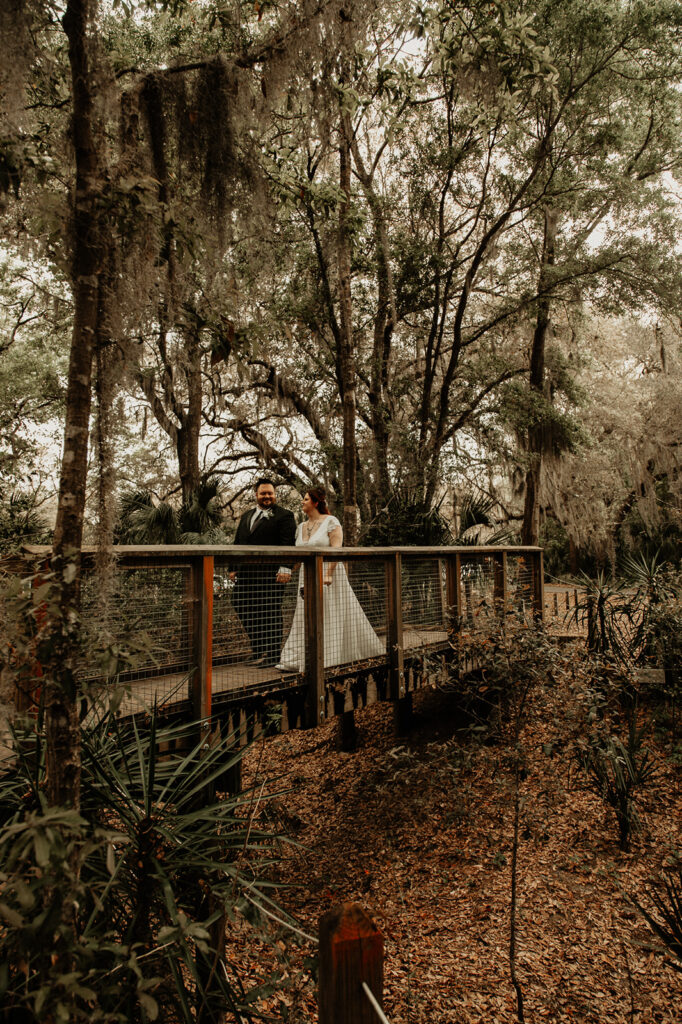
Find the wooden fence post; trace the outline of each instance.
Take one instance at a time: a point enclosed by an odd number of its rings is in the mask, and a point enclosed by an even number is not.
[[[198,730],[196,740],[201,746],[202,753],[208,751],[211,740],[212,676],[213,596],[214,557],[198,556],[191,559],[190,582],[192,597],[192,624],[190,665],[193,670],[190,681],[190,694],[193,718]],[[213,798],[215,788],[213,784],[203,790],[200,800],[207,801]],[[241,777],[233,784],[241,790]]]
[[[214,557],[202,556],[192,559],[193,620],[191,665],[195,668],[191,680],[191,697],[194,720],[202,722],[202,728],[207,734],[210,726],[212,695],[212,645],[213,623],[213,589]]]
[[[544,568],[543,551],[540,550],[532,555],[531,562],[533,569],[533,583],[532,594],[533,616],[536,623],[542,624],[544,621]]]
[[[198,723],[198,740],[201,744],[200,757],[209,752],[212,739],[212,698],[214,567],[214,556],[194,556],[191,561],[191,584],[193,600],[192,643],[190,664],[195,668],[191,679],[191,697],[194,720]],[[213,896],[204,894],[200,899],[198,910],[201,917],[216,915],[209,927],[211,954],[197,950],[195,963],[199,982],[196,994],[197,1022],[220,1020],[218,1005],[220,988],[216,983],[214,962],[224,958],[225,943],[226,913]],[[197,807],[208,804],[214,800],[218,785],[215,779],[210,782],[205,782],[195,797]],[[241,759],[225,775],[231,776],[226,788],[235,792],[241,791]]]
[[[380,1006],[383,1000],[383,935],[361,906],[355,903],[345,903],[330,910],[319,920],[319,977],[318,996],[319,1024],[377,1024],[377,1014],[361,985],[366,983]]]
[[[446,590],[446,603],[447,603],[445,624],[449,640],[453,649],[453,656],[456,660],[457,668],[461,670],[461,642],[460,631],[462,624],[463,605],[462,590],[461,554],[449,555],[445,558]],[[455,647],[455,635],[457,639]]]
[[[447,610],[450,617],[448,625],[452,628],[459,630],[462,613],[461,561],[461,554],[447,556],[445,560],[446,574],[446,592]]]
[[[304,569],[305,635],[307,640],[305,654],[305,667],[308,691],[307,702],[306,725],[313,727],[324,722],[325,716],[323,592],[323,559],[321,555],[315,555],[311,558],[305,558]]]
[[[506,617],[508,602],[508,575],[507,552],[503,551],[498,555],[494,555],[493,568],[493,599],[496,614],[504,619]]]
[[[389,695],[394,704],[394,726],[396,735],[404,735],[409,731],[412,717],[412,694],[407,692],[404,665],[404,647],[402,605],[402,561],[400,553],[396,553],[387,560],[386,565],[387,635],[386,640],[389,675]]]

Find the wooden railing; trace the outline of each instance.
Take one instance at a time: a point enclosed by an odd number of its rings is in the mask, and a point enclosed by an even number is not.
[[[195,719],[210,720],[215,697],[223,703],[238,696],[295,687],[305,695],[302,723],[310,726],[344,710],[337,687],[330,695],[330,683],[369,671],[380,683],[383,698],[399,702],[408,695],[407,668],[428,650],[447,649],[453,632],[461,622],[490,621],[512,609],[531,619],[543,619],[543,551],[535,547],[414,547],[368,548],[284,548],[232,546],[122,546],[112,548],[117,582],[114,601],[106,614],[100,610],[93,549],[83,549],[83,594],[85,627],[93,630],[93,649],[100,645],[98,629],[124,637],[134,631],[151,636],[158,646],[153,659],[128,670],[122,677],[135,686],[138,681],[184,674],[189,681],[181,699],[189,697]],[[245,636],[231,601],[231,571],[262,564],[302,566],[305,609],[305,663],[302,672],[262,670],[247,665]],[[324,600],[323,575],[325,559],[344,564],[353,587],[386,652],[365,665],[342,663],[324,666]],[[33,561],[45,565],[51,549],[32,547],[26,550]],[[285,611],[290,615],[298,589],[296,579],[286,590]],[[83,664],[83,676],[95,678],[98,672],[94,656]]]

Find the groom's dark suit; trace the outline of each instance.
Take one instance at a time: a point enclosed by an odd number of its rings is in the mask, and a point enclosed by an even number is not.
[[[257,658],[263,658],[266,664],[275,664],[279,659],[282,646],[282,610],[283,584],[275,581],[279,566],[276,562],[263,564],[243,564],[236,566],[237,576],[233,596],[233,604],[250,640],[253,655]],[[289,546],[295,544],[296,524],[293,514],[275,504],[262,512],[253,530],[251,525],[254,507],[241,516],[233,543],[253,546]]]

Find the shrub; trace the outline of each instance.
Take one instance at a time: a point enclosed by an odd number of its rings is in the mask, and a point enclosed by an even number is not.
[[[452,543],[452,538],[448,525],[440,511],[440,507],[432,508],[420,498],[404,493],[397,493],[390,496],[386,505],[364,529],[360,542],[367,546],[378,546],[408,544],[413,545],[440,545]]]
[[[582,596],[570,613],[569,620],[574,620],[581,626],[586,620],[587,624],[589,650],[603,657],[607,656],[621,663],[629,663],[632,659],[632,622],[636,603],[626,581],[622,579],[615,580],[600,570],[593,579],[582,573],[575,579],[581,588]]]
[[[461,624],[453,639],[457,652],[459,665],[453,684],[464,702],[466,710],[478,729],[487,729],[497,733],[503,732],[507,722],[519,711],[533,685],[552,678],[552,673],[561,661],[561,653],[552,637],[536,626],[510,615],[479,628],[472,628]],[[460,666],[469,666],[469,672],[462,672]]]
[[[155,1019],[162,1006],[164,1019],[182,1022],[217,1019],[218,1008],[240,1022],[249,1002],[237,980],[229,978],[221,955],[226,915],[256,916],[272,902],[261,879],[276,855],[276,835],[256,828],[245,811],[248,795],[226,799],[206,798],[207,792],[235,758],[224,741],[208,747],[190,740],[197,735],[197,726],[160,727],[155,713],[143,733],[134,726],[124,728],[108,713],[84,728],[82,750],[82,802],[80,813],[46,806],[42,790],[44,777],[41,743],[26,746],[25,737],[16,736],[16,762],[0,778],[0,799],[5,821],[0,837],[0,964],[0,990],[5,1022],[36,1021],[48,1014],[56,1021],[79,1020],[141,1022]],[[184,749],[184,753],[160,756],[160,746]]]
[[[52,532],[40,511],[36,495],[30,493],[10,492],[0,489],[0,554],[7,554],[20,549],[23,544],[45,544],[50,542]]]
[[[620,850],[629,851],[631,835],[640,827],[636,807],[636,791],[654,776],[655,770],[649,751],[643,746],[643,730],[637,728],[634,717],[630,724],[626,744],[618,736],[607,736],[592,734],[586,744],[578,745],[577,759],[585,771],[593,788],[614,811],[618,828]]]

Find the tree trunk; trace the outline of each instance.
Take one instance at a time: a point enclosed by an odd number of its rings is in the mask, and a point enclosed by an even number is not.
[[[193,493],[198,487],[200,476],[198,453],[198,431],[196,435],[191,429],[190,424],[186,423],[177,431],[176,438],[178,463],[182,497],[183,503],[188,503]]]
[[[350,176],[351,127],[348,115],[341,111],[340,120],[340,187],[346,198],[340,205],[337,238],[340,320],[339,380],[343,410],[343,452],[344,544],[357,545],[359,534],[359,509],[357,501],[356,386],[355,359],[352,320],[351,279],[351,256],[348,217],[351,193]]]
[[[545,208],[543,248],[538,288],[539,301],[531,355],[529,380],[531,393],[541,399],[544,391],[545,349],[550,312],[550,300],[547,290],[548,271],[554,264],[558,217],[556,211]],[[532,424],[528,431],[528,463],[521,541],[525,546],[538,544],[539,532],[538,514],[540,477],[542,465],[544,425],[541,420]]]
[[[63,25],[68,41],[73,97],[72,133],[76,164],[76,181],[73,212],[73,244],[72,279],[74,314],[67,393],[64,441],[57,516],[53,545],[53,561],[58,597],[53,627],[48,641],[46,683],[47,794],[50,805],[80,806],[80,732],[77,703],[76,662],[79,624],[80,560],[85,503],[93,352],[98,328],[99,280],[102,264],[102,242],[97,201],[101,190],[101,150],[94,109],[93,77],[87,43],[87,31],[91,16],[91,0],[68,0]]]
[[[161,331],[157,344],[163,370],[158,388],[154,378],[141,372],[137,374],[137,382],[147,400],[156,421],[172,442],[176,453],[183,502],[187,502],[200,483],[199,441],[202,416],[202,399],[201,352],[198,333],[190,332],[185,333],[186,346],[182,364],[186,385],[187,401],[176,388],[171,362],[166,346],[165,333]]]
[[[390,247],[384,209],[381,200],[374,190],[372,173],[367,171],[357,143],[353,141],[352,150],[357,174],[366,196],[372,215],[376,253],[377,305],[374,320],[373,344],[369,388],[369,400],[375,473],[369,504],[376,509],[383,507],[391,490],[389,467],[389,452],[391,413],[388,402],[389,386],[389,370],[393,333],[397,319],[394,281],[390,258]]]
[[[183,502],[188,502],[200,484],[199,444],[201,424],[202,402],[201,353],[198,332],[192,330],[185,333],[186,345],[184,367],[187,385],[187,410],[178,410],[181,420],[181,426],[176,435],[176,443]]]

